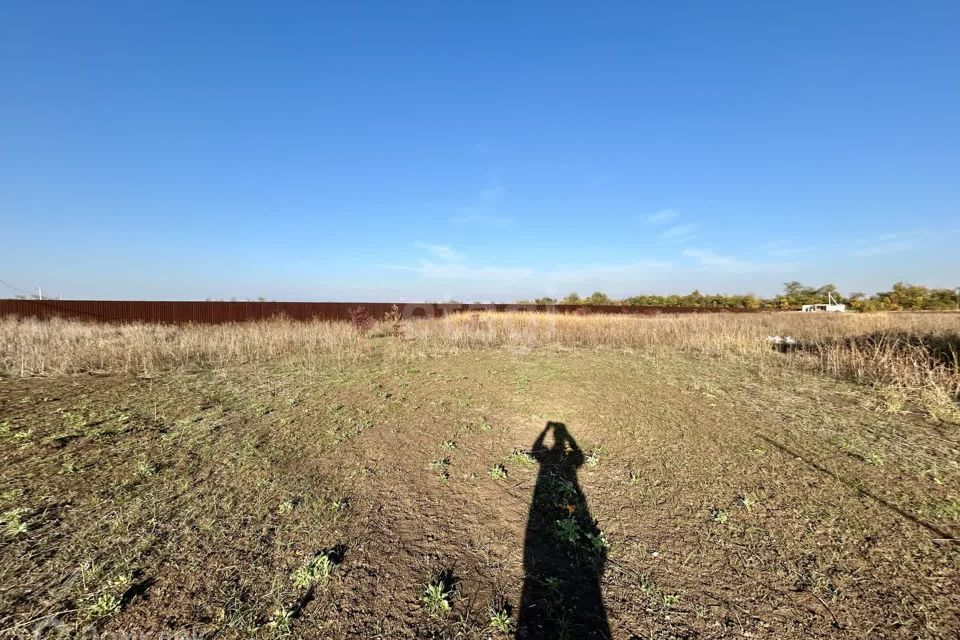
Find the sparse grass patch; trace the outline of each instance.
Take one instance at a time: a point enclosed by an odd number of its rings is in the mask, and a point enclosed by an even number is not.
[[[596,533],[587,533],[586,536],[587,540],[591,546],[593,552],[599,554],[605,553],[609,550],[610,546],[605,533],[601,530]]]
[[[554,532],[558,540],[563,543],[569,545],[575,545],[579,540],[581,532],[578,522],[572,518],[566,518],[555,521],[554,528]]]
[[[139,462],[135,474],[137,478],[145,478],[156,475],[159,472],[159,468],[151,462],[145,460],[140,462]]]
[[[605,450],[603,446],[598,446],[589,453],[587,455],[585,459],[585,466],[592,469],[598,467]]]
[[[121,607],[121,597],[108,593],[103,593],[97,597],[93,603],[88,609],[88,614],[91,619],[97,620],[114,615],[120,611]]]
[[[647,598],[651,598],[659,593],[659,588],[656,582],[648,574],[640,574],[639,579],[638,587],[641,593]]]
[[[315,586],[325,587],[328,582],[333,565],[329,557],[325,554],[320,553],[315,556],[295,570],[292,576],[294,586],[301,588],[309,588]]]
[[[512,618],[509,612],[505,609],[491,608],[490,613],[490,619],[489,628],[495,632],[505,635],[509,634],[511,632],[512,622]]]
[[[15,537],[25,533],[29,530],[28,524],[23,521],[23,517],[30,512],[25,508],[20,507],[8,510],[0,514],[0,523],[2,523],[4,528],[4,535],[7,537]]]
[[[713,522],[724,525],[728,523],[730,519],[729,513],[722,509],[713,509],[710,513],[710,518]]]
[[[445,576],[440,576],[427,584],[420,598],[424,608],[429,616],[437,618],[444,617],[451,611],[452,607],[450,600],[453,592],[452,586],[449,581]]]
[[[343,514],[349,507],[350,503],[349,499],[345,497],[340,497],[331,501],[329,505],[329,510],[336,516]]]
[[[291,631],[291,627],[294,611],[282,606],[277,606],[271,613],[267,625],[274,635],[281,636],[288,635]]]
[[[443,482],[450,478],[449,470],[451,462],[449,458],[438,459],[433,460],[430,465],[431,471],[432,469]]]
[[[933,513],[942,518],[949,519],[956,522],[960,522],[960,498],[954,496],[949,499],[940,502],[933,507]]]
[[[508,475],[507,469],[503,465],[498,463],[494,465],[489,469],[488,473],[491,478],[495,480],[499,480],[506,479]]]
[[[527,467],[536,467],[536,460],[525,450],[521,448],[516,448],[511,451],[507,459],[507,462],[518,466]]]

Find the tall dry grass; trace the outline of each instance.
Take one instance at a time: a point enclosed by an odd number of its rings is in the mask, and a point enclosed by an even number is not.
[[[408,327],[407,336],[458,346],[491,346],[512,344],[533,347],[550,345],[640,347],[655,345],[696,348],[724,352],[748,353],[769,350],[765,338],[772,335],[791,336],[803,342],[816,343],[871,334],[889,334],[898,333],[917,336],[957,336],[960,331],[960,314],[905,313],[849,314],[810,314],[773,312],[748,314],[665,314],[649,316],[619,315],[589,315],[526,313],[457,313],[427,322],[414,323]]]
[[[408,330],[415,340],[443,346],[474,347],[503,345],[532,347],[565,346],[639,348],[666,347],[720,356],[733,355],[772,358],[856,382],[878,385],[893,406],[913,400],[938,417],[956,419],[960,397],[960,315],[947,313],[811,314],[773,312],[756,314],[697,314],[646,316],[596,315],[592,316],[529,314],[461,314],[414,325]],[[775,352],[767,338],[772,336],[793,337],[797,344],[785,352]]]
[[[367,342],[349,324],[322,322],[303,323],[280,319],[260,322],[214,325],[183,325],[179,326],[137,323],[113,325],[54,320],[50,321],[8,318],[0,318],[0,375],[38,375],[78,373],[90,371],[140,373],[190,367],[219,367],[262,362],[293,355],[309,358],[332,355],[341,358],[351,359],[362,354]]]
[[[326,357],[352,361],[384,344],[397,351],[512,347],[669,348],[713,355],[775,358],[842,378],[879,386],[896,401],[898,397],[918,401],[936,415],[955,414],[960,393],[960,314],[808,314],[792,313],[659,315],[655,316],[603,315],[569,315],[489,312],[457,314],[442,318],[404,322],[402,327],[382,321],[367,334],[348,323],[272,321],[219,325],[191,325],[179,326],[131,324],[117,326],[73,322],[0,319],[0,375],[62,374],[89,371],[146,372],[187,367],[221,367],[293,357],[311,360]],[[775,353],[766,339],[774,334],[796,338],[799,347],[788,353]]]

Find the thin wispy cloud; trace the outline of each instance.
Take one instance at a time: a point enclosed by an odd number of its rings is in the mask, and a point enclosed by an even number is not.
[[[865,241],[886,242],[919,235],[926,233],[928,231],[926,227],[921,227],[889,233],[865,239]]]
[[[918,227],[862,238],[855,241],[862,246],[850,252],[851,256],[860,258],[895,254],[914,249],[917,241],[929,240],[932,232],[926,227]]]
[[[490,282],[514,282],[531,278],[535,273],[532,269],[519,267],[481,266],[472,266],[454,262],[445,262],[421,261],[416,265],[388,265],[386,268],[413,272],[427,279]]]
[[[862,248],[851,252],[850,255],[856,257],[867,257],[887,255],[907,251],[913,248],[913,244],[906,242],[887,242]]]
[[[683,256],[696,259],[701,264],[707,266],[727,266],[738,265],[747,263],[738,258],[718,254],[711,250],[699,249],[686,249],[681,252]]]
[[[545,295],[560,297],[574,291],[584,294],[599,290],[618,298],[641,293],[670,293],[693,289],[738,292],[762,290],[774,292],[784,280],[794,279],[799,266],[794,262],[756,261],[701,248],[689,248],[677,254],[678,260],[642,259],[619,262],[593,262],[545,265],[531,262],[511,264],[457,262],[426,259],[403,265],[383,265],[383,268],[409,274],[410,279],[403,278],[405,290],[431,291],[433,297],[467,299],[495,299],[500,301]]]
[[[419,249],[426,251],[434,257],[438,259],[452,261],[460,260],[462,256],[451,247],[448,245],[435,244],[422,242],[418,242],[414,245]]]
[[[664,224],[674,220],[680,215],[678,211],[671,209],[664,209],[650,214],[646,216],[645,221],[650,224]]]
[[[528,285],[551,289],[580,286],[590,282],[592,286],[605,286],[618,283],[627,284],[651,279],[670,271],[675,265],[668,261],[645,260],[622,263],[595,263],[571,266],[564,265],[543,269],[526,266],[492,265],[471,265],[458,262],[440,262],[432,260],[420,260],[414,265],[383,265],[387,269],[411,272],[427,279],[509,283],[515,285]]]
[[[769,272],[775,272],[788,271],[797,267],[796,263],[777,263],[753,261],[734,256],[720,254],[708,249],[701,249],[689,248],[682,251],[683,256],[694,259],[701,267],[719,270],[730,273]]]
[[[684,224],[676,225],[669,228],[659,234],[659,239],[667,241],[682,241],[689,240],[694,238],[699,227],[698,223],[686,223]]]
[[[797,255],[811,252],[817,250],[819,247],[811,245],[811,246],[792,247],[786,246],[779,248],[768,250],[768,253],[773,256],[786,256]]]

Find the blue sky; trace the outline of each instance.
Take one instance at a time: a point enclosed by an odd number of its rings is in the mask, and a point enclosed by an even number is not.
[[[256,298],[303,300],[502,300],[600,290],[615,296],[688,291],[774,293],[786,280],[836,284],[844,291],[885,289],[899,279],[936,286],[960,286],[960,2],[661,3],[355,2],[344,3],[46,2],[5,3],[0,21],[0,279],[14,287],[70,297],[159,299]]]

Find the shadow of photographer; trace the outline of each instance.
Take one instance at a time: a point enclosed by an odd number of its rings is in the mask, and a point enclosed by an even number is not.
[[[589,511],[588,504],[577,479],[577,470],[585,461],[585,456],[563,423],[549,422],[531,447],[531,454],[540,465],[529,513],[525,536],[524,557],[524,582],[520,606],[517,637],[523,640],[594,639],[606,639],[611,636],[603,602],[600,582],[607,556],[607,544]],[[548,435],[552,435],[552,445],[544,446]]]

